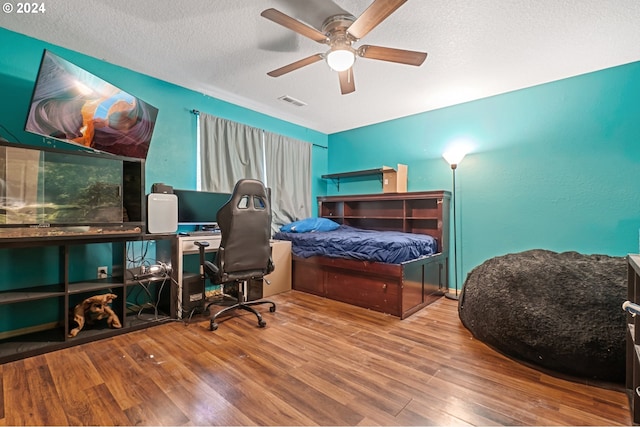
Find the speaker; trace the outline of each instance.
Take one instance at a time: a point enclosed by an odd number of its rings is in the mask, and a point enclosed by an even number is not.
[[[152,234],[163,233],[176,233],[178,225],[178,207],[177,196],[174,194],[152,193],[147,195],[147,232]]]
[[[204,309],[205,300],[204,299],[204,284],[199,274],[183,273],[182,286],[182,310],[183,316],[192,312],[196,312],[201,313]]]
[[[156,183],[152,184],[152,193],[161,193],[172,194],[173,192],[173,187],[162,183]]]

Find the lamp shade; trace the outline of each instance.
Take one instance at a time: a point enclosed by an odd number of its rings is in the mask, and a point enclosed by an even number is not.
[[[336,49],[330,51],[327,55],[326,60],[330,68],[335,71],[340,72],[344,71],[348,69],[354,64],[355,60],[355,55],[353,51],[349,49]]]
[[[443,153],[443,157],[451,166],[458,165],[462,161],[466,154],[466,150],[459,148],[453,148]]]

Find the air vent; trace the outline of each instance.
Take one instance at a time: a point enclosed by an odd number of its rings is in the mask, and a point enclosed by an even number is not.
[[[286,95],[285,95],[278,98],[280,100],[289,103],[298,107],[302,107],[307,105],[308,104],[304,102],[290,96]]]

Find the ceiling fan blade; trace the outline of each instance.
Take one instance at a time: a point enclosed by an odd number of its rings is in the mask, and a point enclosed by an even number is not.
[[[327,36],[315,29],[273,8],[271,8],[263,11],[260,15],[295,32],[301,35],[311,39],[317,42],[326,44],[328,40]]]
[[[342,95],[346,95],[355,91],[355,85],[353,75],[353,67],[352,67],[344,71],[338,73],[339,77],[340,87]]]
[[[420,66],[425,60],[427,56],[427,53],[422,52],[399,49],[378,46],[364,45],[358,49],[358,55],[364,58],[371,59],[393,62],[409,65]]]
[[[323,59],[323,54],[316,54],[311,56],[310,56],[269,72],[267,74],[272,77],[278,77],[282,75],[319,61]]]
[[[376,0],[350,25],[347,31],[354,37],[359,40],[361,39],[408,0]]]

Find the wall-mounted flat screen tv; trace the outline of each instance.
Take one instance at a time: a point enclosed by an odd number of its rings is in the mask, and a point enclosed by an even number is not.
[[[70,143],[121,156],[140,158],[145,159],[148,151],[158,112],[158,109],[45,49],[41,62],[25,127],[26,131]]]

